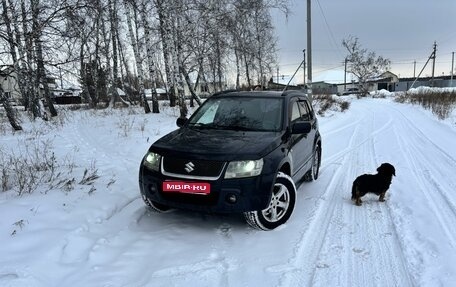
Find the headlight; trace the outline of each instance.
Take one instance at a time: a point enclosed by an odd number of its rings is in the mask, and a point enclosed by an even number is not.
[[[226,171],[225,176],[226,179],[233,178],[239,178],[256,176],[260,174],[262,170],[263,166],[263,159],[259,159],[261,160],[256,160],[238,161],[230,162],[228,166]]]
[[[150,169],[158,172],[160,170],[160,166],[161,156],[158,154],[152,152],[148,152],[143,161],[144,165]]]

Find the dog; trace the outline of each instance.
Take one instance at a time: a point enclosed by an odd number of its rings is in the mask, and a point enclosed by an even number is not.
[[[379,196],[379,201],[384,203],[385,199],[385,195],[390,186],[393,176],[396,176],[396,172],[394,166],[389,163],[382,163],[377,169],[378,174],[365,174],[357,177],[354,181],[352,187],[352,195],[351,199],[354,201],[357,206],[361,206],[362,202],[361,198],[368,193],[373,193]]]

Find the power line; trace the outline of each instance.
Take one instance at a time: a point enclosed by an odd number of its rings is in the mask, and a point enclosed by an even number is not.
[[[320,0],[317,0],[317,5],[318,3],[319,8],[324,20],[326,26],[328,30],[334,45],[336,48],[339,54],[342,55],[342,54],[336,41],[332,31],[329,25],[323,10],[319,1]]]

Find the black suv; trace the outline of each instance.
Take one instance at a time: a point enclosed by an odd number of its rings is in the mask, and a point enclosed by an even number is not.
[[[248,223],[253,227],[265,230],[271,230],[286,222],[292,214],[296,198],[296,190],[295,183],[302,179],[309,181],[317,179],[321,160],[321,139],[318,129],[317,119],[308,98],[305,93],[296,90],[283,92],[267,91],[243,92],[227,92],[215,94],[206,100],[193,114],[189,119],[178,118],[177,124],[180,128],[164,136],[152,144],[141,163],[139,175],[140,190],[145,203],[154,211],[163,212],[171,208],[176,208],[219,213],[243,213]]]

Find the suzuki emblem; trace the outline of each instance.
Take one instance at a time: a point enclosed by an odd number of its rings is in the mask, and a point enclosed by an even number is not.
[[[194,169],[195,165],[191,162],[187,162],[189,163],[185,164],[185,170],[189,173],[191,173]]]

